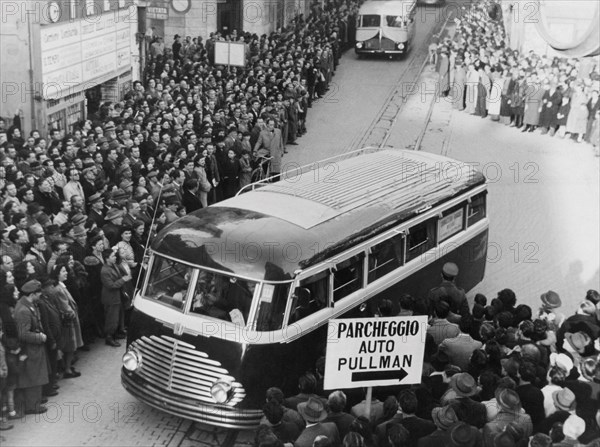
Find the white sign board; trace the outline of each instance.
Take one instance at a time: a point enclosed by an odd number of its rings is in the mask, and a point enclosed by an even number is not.
[[[131,26],[132,20],[137,20],[128,9],[107,12],[101,15],[53,25],[42,26],[40,30],[42,60],[41,65],[43,87],[43,96],[47,99],[54,99],[73,92],[73,87],[85,83],[87,88],[94,86],[94,80],[110,73],[114,73],[131,68],[131,43],[132,39]]]
[[[245,43],[238,42],[215,41],[215,65],[227,65],[244,67],[246,63],[245,58]]]
[[[338,319],[329,321],[324,384],[326,390],[334,389],[421,383],[427,324],[427,316],[404,316],[402,317]]]

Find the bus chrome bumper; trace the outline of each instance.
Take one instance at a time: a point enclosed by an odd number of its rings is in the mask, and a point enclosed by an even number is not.
[[[132,395],[148,405],[175,416],[219,427],[238,429],[251,429],[257,427],[263,414],[261,410],[245,410],[215,405],[209,405],[193,399],[184,399],[180,396],[174,395],[151,384],[142,378],[122,368],[121,373],[122,386]]]
[[[355,53],[358,54],[389,54],[394,55],[398,54],[403,54],[407,51],[405,49],[399,50],[394,50],[372,49],[359,49],[355,48]]]

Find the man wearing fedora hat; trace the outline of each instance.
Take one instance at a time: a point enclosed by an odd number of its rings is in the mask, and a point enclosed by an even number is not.
[[[572,333],[581,332],[586,334],[593,340],[600,337],[600,324],[596,318],[596,309],[595,304],[588,300],[584,300],[579,305],[575,315],[568,317],[560,327],[556,333],[556,346],[559,351],[563,349],[564,342],[566,333]],[[588,353],[593,355],[593,352]]]
[[[469,373],[459,373],[452,376],[450,383],[450,388],[457,397],[449,402],[460,421],[465,422],[478,428],[482,428],[486,422],[486,409],[485,405],[471,398],[479,393],[479,389],[475,380]]]
[[[463,422],[459,422],[451,429],[450,436],[450,445],[453,447],[478,447],[482,446],[482,442],[481,433],[474,427],[468,424]]]
[[[456,414],[450,405],[443,407],[435,407],[432,411],[432,418],[437,428],[434,432],[422,438],[418,442],[418,447],[438,447],[446,445],[451,442],[451,430],[455,424],[459,422]]]
[[[334,422],[323,422],[327,417],[327,412],[323,403],[320,399],[311,397],[305,402],[298,403],[298,411],[306,422],[306,427],[299,436],[294,444],[295,447],[312,447],[316,437],[322,435],[326,436],[331,442],[333,447],[337,447],[341,446],[338,430]]]
[[[22,295],[15,307],[14,318],[18,331],[18,337],[24,351],[27,355],[24,370],[18,377],[17,389],[20,391],[22,408],[25,414],[38,414],[47,412],[47,408],[42,405],[42,386],[47,384],[49,380],[48,369],[48,363],[45,344],[47,338],[43,328],[40,314],[36,304],[40,297],[42,290],[42,284],[36,280],[32,280],[25,283],[21,288]]]
[[[482,432],[484,442],[484,446],[493,446],[494,438],[503,431],[508,424],[512,422],[516,424],[522,428],[525,436],[530,437],[533,431],[533,427],[530,416],[523,411],[520,399],[518,393],[514,390],[506,388],[500,388],[496,390],[495,395],[499,411],[495,418],[484,426]]]

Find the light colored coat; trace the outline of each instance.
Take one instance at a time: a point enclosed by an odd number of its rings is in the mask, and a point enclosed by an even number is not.
[[[267,129],[261,131],[254,149],[259,155],[272,157],[271,164],[271,169],[272,173],[281,173],[281,163],[284,150],[282,134],[280,129],[275,128],[273,132],[272,132]]]

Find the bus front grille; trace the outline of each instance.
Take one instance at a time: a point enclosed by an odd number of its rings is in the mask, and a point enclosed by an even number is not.
[[[391,40],[387,38],[382,38],[381,41],[381,50],[388,51],[392,50],[396,50],[396,44]]]
[[[380,47],[379,40],[379,34],[377,34],[377,35],[370,39],[364,42],[364,48],[367,50],[379,50],[379,45]]]
[[[208,404],[216,404],[210,392],[212,385],[218,380],[224,380],[232,385],[232,395],[226,405],[233,406],[243,400],[246,394],[244,389],[240,383],[236,382],[226,369],[221,366],[220,362],[208,358],[207,354],[198,350],[192,345],[168,336],[145,336],[132,343],[131,347],[139,351],[142,357],[141,368],[136,371],[139,375],[153,385],[167,392],[189,399],[193,399]]]

